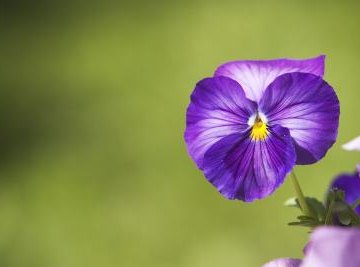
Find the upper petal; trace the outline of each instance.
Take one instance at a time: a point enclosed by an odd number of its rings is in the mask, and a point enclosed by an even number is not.
[[[191,96],[191,101],[187,110],[186,121],[185,139],[188,151],[190,155],[200,169],[203,169],[203,158],[205,153],[212,145],[223,137],[234,133],[238,133],[244,131],[249,127],[247,123],[248,119],[256,110],[256,104],[246,98],[244,92],[239,84],[231,79],[226,77],[214,77],[201,80],[196,86]]]
[[[336,140],[339,121],[339,115],[340,111],[339,102],[335,92],[332,87],[321,78],[312,74],[304,73],[288,73],[280,76],[267,88],[259,104],[259,108],[267,117],[270,124],[279,124],[289,129],[292,136],[295,142],[297,157],[297,164],[310,164],[315,162],[323,157]]]
[[[359,173],[357,170],[355,173],[351,174],[344,174],[340,175],[333,180],[331,184],[330,188],[343,190],[345,194],[345,199],[348,204],[353,205],[359,198],[360,200],[360,180]],[[360,206],[356,207],[356,211],[359,215],[360,217]]]
[[[354,139],[343,145],[342,148],[346,150],[353,151],[353,150],[360,151],[360,136],[359,136]]]
[[[312,233],[309,244],[306,249],[306,255],[300,267],[360,267],[360,229],[355,227],[319,227]]]
[[[215,76],[224,76],[232,78],[241,84],[248,98],[255,101],[259,101],[267,86],[279,76],[285,73],[296,72],[312,73],[313,74],[322,77],[324,74],[324,66],[325,56],[322,55],[317,57],[303,60],[293,59],[257,60],[249,60],[228,62],[220,66],[215,72]]]
[[[250,140],[249,133],[235,134],[225,137],[213,145],[206,153],[204,157],[204,172],[206,177],[218,190],[223,195],[229,199],[240,199],[248,202],[266,197],[282,184],[286,176],[291,170],[295,162],[295,152],[292,141],[288,129],[278,126],[274,126],[269,129],[269,134],[266,139],[259,141]]]
[[[300,259],[282,258],[280,259],[276,259],[270,262],[269,262],[262,266],[263,267],[299,267],[301,263],[301,261]]]

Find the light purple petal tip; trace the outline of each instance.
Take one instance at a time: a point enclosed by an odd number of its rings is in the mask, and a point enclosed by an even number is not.
[[[213,145],[206,153],[204,157],[204,172],[206,177],[218,190],[223,195],[229,199],[238,199],[249,202],[266,197],[272,193],[283,183],[286,176],[291,170],[295,163],[295,152],[291,137],[288,129],[279,126],[275,126],[269,129],[270,133],[268,137],[262,141],[257,141],[251,140],[248,132],[235,134],[225,137]]]
[[[269,262],[262,266],[263,267],[299,267],[302,261],[299,259],[283,258],[281,259],[276,259],[270,262]]]
[[[340,110],[339,101],[333,88],[320,77],[312,74],[295,72],[281,75],[272,83],[267,88],[259,104],[259,108],[268,118],[270,124],[278,124],[289,129],[293,140],[294,138],[297,157],[296,164],[311,164],[321,159],[326,153],[329,148],[335,143],[338,130]]]
[[[350,151],[360,151],[360,136],[359,136],[354,139],[343,145],[342,146],[343,149]]]
[[[325,56],[321,55],[317,57],[308,59],[286,59],[264,60],[254,60],[234,61],[223,64],[215,71],[215,76],[225,76],[235,80],[242,86],[247,97],[252,100],[258,102],[261,98],[267,86],[275,80],[279,76],[285,73],[298,72],[310,73],[322,77],[324,74],[324,66]]]
[[[360,267],[360,229],[355,227],[350,228],[346,227],[320,227],[315,230],[312,235],[309,243],[306,249],[306,255],[300,267]]]

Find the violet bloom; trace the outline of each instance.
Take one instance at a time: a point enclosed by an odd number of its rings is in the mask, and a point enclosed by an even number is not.
[[[333,180],[330,186],[331,189],[338,189],[344,191],[345,195],[345,200],[348,204],[353,205],[356,201],[360,199],[360,178],[359,169],[359,165],[358,168],[354,173],[350,174],[344,174],[340,175]],[[360,204],[355,210],[360,217]]]
[[[324,72],[324,55],[313,59],[299,60],[282,59],[263,61],[237,61],[224,64],[217,69],[214,77],[204,79],[198,82],[191,96],[191,101],[187,110],[185,137],[188,151],[193,160],[204,173],[208,181],[212,183],[222,195],[229,199],[240,199],[248,202],[268,196],[283,183],[286,176],[292,169],[295,164],[311,164],[321,159],[336,140],[339,120],[339,103],[333,88],[322,79]]]
[[[280,259],[267,263],[262,267],[276,267],[274,266],[283,267],[360,267],[360,228],[351,227],[319,227],[312,233],[310,241],[305,250],[305,256],[303,261],[287,259]]]

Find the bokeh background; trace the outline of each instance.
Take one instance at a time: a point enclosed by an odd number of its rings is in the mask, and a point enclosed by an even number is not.
[[[303,58],[327,54],[326,80],[335,87],[341,102],[341,122],[338,141],[322,161],[314,165],[295,168],[305,193],[322,198],[330,179],[339,172],[352,172],[359,159],[359,154],[342,151],[341,144],[360,134],[359,118],[360,50],[360,1],[189,1],[49,1],[1,1],[0,32],[0,267],[90,267],[135,266],[210,267],[227,266],[256,267],[275,257],[301,257],[308,230],[285,225],[296,215],[296,211],[282,206],[283,202],[294,194],[289,180],[269,198],[249,204],[224,199],[208,184],[187,155],[183,139],[185,113],[191,91],[198,80],[211,75],[217,66],[226,61],[238,59],[263,59],[283,57]]]

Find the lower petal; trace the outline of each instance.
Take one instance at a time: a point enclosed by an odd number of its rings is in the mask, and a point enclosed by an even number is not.
[[[249,132],[245,132],[241,134],[234,134],[223,138],[212,146],[205,154],[204,159],[204,172],[206,177],[218,190],[223,195],[229,199],[238,199],[249,202],[266,197],[275,191],[284,181],[286,176],[294,166],[296,157],[292,139],[288,129],[278,126],[269,127],[269,134],[266,139],[259,141],[250,140]]]

